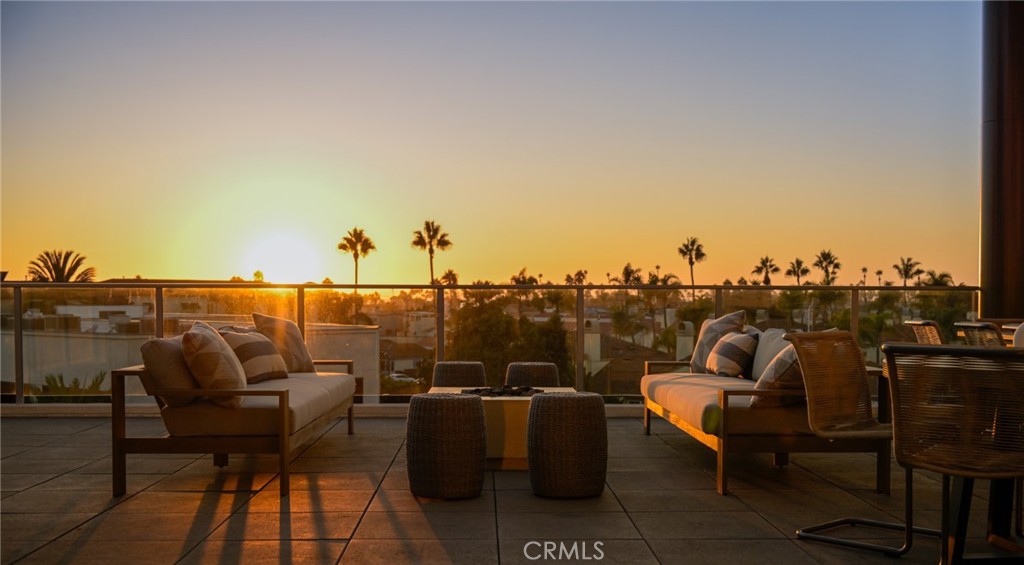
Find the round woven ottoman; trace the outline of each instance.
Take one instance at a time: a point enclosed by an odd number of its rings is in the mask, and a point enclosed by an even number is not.
[[[559,387],[558,369],[554,363],[544,362],[512,362],[507,366],[505,384],[511,386],[550,387]]]
[[[456,499],[480,496],[483,487],[486,452],[485,424],[482,398],[475,395],[445,394],[418,394],[411,397],[407,422],[406,446],[410,489],[414,495],[433,498]]]
[[[607,431],[604,402],[601,394],[577,392],[573,393],[543,393],[534,395],[531,400],[528,421],[527,439],[529,474],[533,491],[538,496],[558,498],[579,498],[600,496],[604,489],[607,467]]]

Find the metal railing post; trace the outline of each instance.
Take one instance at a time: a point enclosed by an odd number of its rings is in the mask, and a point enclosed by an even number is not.
[[[297,325],[304,340],[306,339],[305,317],[304,296],[305,286],[300,286],[296,288],[296,307]]]
[[[724,290],[721,288],[715,288],[714,291],[714,299],[715,317],[717,318],[722,316],[725,314],[724,309]]]
[[[580,286],[576,291],[576,336],[575,359],[576,364],[575,387],[577,391],[583,391],[585,384],[585,338],[586,334],[585,329],[585,312],[584,289]]]
[[[14,351],[13,351],[15,371],[15,400],[16,404],[24,404],[24,366],[23,343],[23,317],[22,288],[16,286],[13,290],[14,296],[13,300],[14,316],[13,324],[14,334]]]
[[[164,337],[164,302],[163,287],[154,287],[155,294],[155,298],[154,325],[155,323],[154,333],[155,337],[160,338]]]
[[[851,304],[850,308],[851,312],[850,323],[850,331],[859,343],[859,313],[860,309],[859,300],[859,289],[853,288],[851,291]]]
[[[444,345],[445,339],[444,306],[444,288],[439,286],[435,287],[436,329],[436,361],[445,361],[445,354]]]

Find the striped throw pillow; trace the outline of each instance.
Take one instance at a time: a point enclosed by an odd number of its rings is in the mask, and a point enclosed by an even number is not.
[[[252,317],[258,331],[269,339],[274,345],[285,362],[288,373],[310,373],[315,371],[312,359],[305,344],[300,331],[295,323],[289,320],[253,313]]]
[[[691,356],[690,369],[692,373],[706,373],[708,356],[714,347],[723,336],[731,332],[742,332],[746,319],[746,311],[739,311],[711,320],[705,320],[702,325]]]
[[[246,385],[245,373],[240,362],[229,345],[214,328],[205,323],[196,321],[188,332],[182,336],[182,351],[190,370],[202,388],[218,390],[223,389],[244,389]],[[241,396],[211,397],[212,402],[228,408],[239,408],[243,400]]]
[[[752,334],[733,332],[722,337],[710,352],[707,362],[707,371],[720,376],[739,377],[751,375],[751,368],[757,347],[759,334]]]
[[[803,377],[795,347],[791,344],[782,349],[768,365],[755,385],[755,390],[804,390]],[[805,402],[804,396],[752,396],[750,407],[777,407]]]
[[[222,328],[221,335],[232,349],[242,366],[248,384],[254,384],[268,380],[288,378],[285,362],[272,342],[260,333],[241,333],[226,331]]]

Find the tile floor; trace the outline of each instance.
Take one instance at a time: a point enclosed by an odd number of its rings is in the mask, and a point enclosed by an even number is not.
[[[666,423],[655,421],[655,435],[644,436],[639,418],[610,418],[607,487],[600,498],[558,501],[533,496],[527,472],[488,472],[482,497],[461,501],[420,500],[409,493],[404,455],[404,418],[356,419],[356,435],[349,436],[340,421],[310,445],[293,464],[291,496],[279,497],[275,458],[233,456],[227,469],[216,469],[210,456],[129,455],[128,494],[115,498],[110,495],[110,425],[102,418],[9,418],[0,419],[0,559],[2,563],[350,563],[528,563],[547,562],[614,563],[757,564],[936,563],[938,540],[918,537],[912,551],[897,562],[874,553],[794,540],[795,528],[844,515],[898,519],[902,513],[903,473],[894,467],[893,496],[880,496],[872,491],[874,462],[870,455],[795,454],[786,468],[772,468],[769,456],[736,457],[730,496],[719,496],[714,489],[714,453]],[[935,476],[923,472],[915,478],[916,519],[921,525],[937,526],[939,484]],[[982,548],[986,488],[981,488],[972,512],[972,547]],[[128,423],[131,435],[158,434],[164,430],[158,418],[134,418]],[[856,529],[847,535],[871,539],[871,530]],[[544,555],[545,541],[555,552]],[[880,537],[895,542],[891,533]]]

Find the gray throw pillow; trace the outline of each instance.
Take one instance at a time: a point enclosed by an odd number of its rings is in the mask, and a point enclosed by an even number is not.
[[[186,362],[182,348],[182,335],[171,338],[155,338],[147,340],[140,348],[144,364],[158,389],[162,390],[177,389],[195,389],[200,387]],[[178,407],[186,405],[194,401],[196,397],[177,396],[160,397],[167,406]],[[155,392],[147,390],[147,393]]]
[[[752,365],[750,377],[755,381],[759,379],[768,365],[775,357],[780,352],[790,343],[785,340],[786,331],[778,328],[771,328],[764,331],[760,337]]]
[[[259,333],[241,333],[226,331],[222,328],[220,331],[221,335],[232,349],[242,366],[248,384],[254,384],[272,379],[282,379],[288,377],[285,362],[272,342],[266,337]]]
[[[746,316],[746,311],[738,311],[713,320],[705,320],[702,325],[691,356],[690,369],[692,373],[706,373],[708,356],[714,347],[723,336],[731,332],[742,332],[745,324]]]
[[[265,336],[273,343],[284,360],[288,373],[306,373],[315,372],[315,368],[300,331],[295,323],[289,320],[253,313],[252,317],[258,331]]]
[[[755,390],[804,390],[803,376],[794,346],[790,344],[777,354],[775,358],[769,363],[755,385]],[[804,396],[762,396],[754,395],[751,400],[751,407],[776,407],[802,403],[806,401]]]

